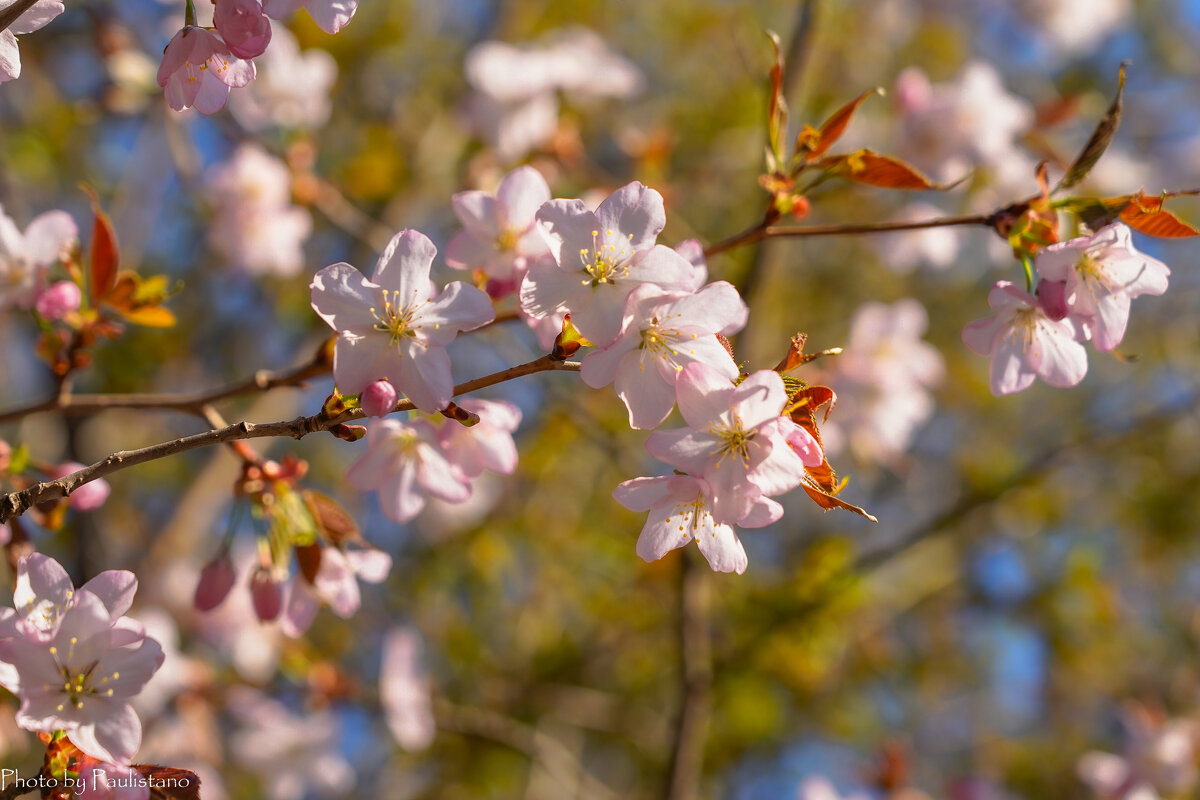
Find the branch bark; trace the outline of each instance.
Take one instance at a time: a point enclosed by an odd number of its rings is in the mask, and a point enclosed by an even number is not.
[[[265,423],[243,422],[139,449],[114,453],[103,460],[56,480],[46,481],[0,497],[0,524],[22,514],[35,505],[65,497],[80,486],[123,469],[195,449],[232,441],[272,437],[289,437],[298,439],[315,432],[329,430],[340,424],[363,418],[362,409],[354,409],[334,417],[327,417],[321,414],[299,417],[293,420]],[[560,360],[547,356],[460,384],[453,389],[456,396],[537,372],[550,371],[579,371],[580,363]],[[410,401],[404,399],[393,411],[414,410]]]
[[[681,708],[677,722],[668,776],[666,800],[694,800],[697,796],[703,769],[703,762],[711,711],[712,657],[709,606],[709,569],[700,559],[697,548],[686,548],[682,555],[679,579],[679,604],[680,665],[683,688]]]

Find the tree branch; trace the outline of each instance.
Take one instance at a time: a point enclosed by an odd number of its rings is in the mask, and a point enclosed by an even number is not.
[[[36,4],[37,0],[16,0],[13,4],[0,11],[0,33],[8,28],[23,14],[30,9]]]
[[[887,222],[844,225],[775,226],[764,221],[729,238],[706,247],[704,253],[709,257],[743,245],[750,244],[769,238],[775,238],[873,234],[941,227],[978,225],[991,227],[991,215],[975,214],[906,222]]]
[[[299,417],[293,420],[267,423],[243,422],[139,449],[114,453],[103,460],[56,480],[46,481],[0,497],[0,524],[22,514],[34,505],[63,498],[84,484],[126,468],[191,450],[231,441],[272,437],[288,437],[299,439],[314,432],[323,431],[364,416],[362,409],[354,409],[334,417],[327,417],[321,414]],[[547,356],[460,384],[453,389],[456,396],[537,372],[548,371],[579,371],[580,363],[560,360]],[[413,410],[412,402],[405,400],[396,405],[395,411]]]
[[[708,588],[709,582],[709,568],[701,562],[696,548],[687,548],[682,555],[679,579],[679,604],[680,663],[682,683],[682,703],[676,727],[668,775],[667,800],[692,800],[698,796],[711,709],[712,660]]]

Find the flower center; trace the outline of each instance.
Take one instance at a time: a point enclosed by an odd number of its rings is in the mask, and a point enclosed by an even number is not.
[[[59,690],[76,710],[82,709],[85,697],[96,696],[111,697],[114,693],[113,689],[104,685],[120,679],[119,672],[114,672],[108,676],[99,676],[99,681],[95,680],[94,672],[99,661],[93,661],[81,670],[75,672],[70,665],[75,645],[79,642],[76,637],[71,637],[65,661],[59,659],[58,647],[50,646],[49,651],[58,666],[63,682]],[[66,702],[58,704],[56,711],[62,712],[65,708]],[[53,688],[51,684],[45,684],[43,688],[49,691]]]
[[[495,244],[496,249],[501,252],[514,252],[520,239],[520,232],[509,228],[506,228],[498,234]]]
[[[613,230],[608,230],[602,240],[599,231],[592,231],[592,247],[581,249],[579,254],[584,270],[590,275],[590,279],[584,278],[582,283],[594,287],[604,283],[612,283],[627,276],[628,270],[628,263],[634,253],[631,247],[623,243],[618,246],[607,242],[615,238]],[[628,239],[632,241],[632,234],[628,234]]]
[[[680,502],[675,505],[676,513],[682,517],[678,530],[683,533],[684,540],[694,538],[698,540],[701,520],[705,517],[711,517],[711,512],[702,494],[698,492],[695,498],[689,503]],[[715,526],[713,526],[713,535],[715,536]]]
[[[718,447],[711,452],[717,456],[716,465],[719,466],[727,456],[741,461],[744,468],[749,468],[751,457],[751,446],[757,435],[757,431],[746,431],[743,427],[740,418],[734,417],[733,422],[726,426],[714,425],[710,427],[710,432],[718,441]]]
[[[1076,268],[1080,276],[1086,284],[1091,285],[1097,284],[1110,293],[1115,293],[1119,289],[1108,275],[1099,261],[1090,252],[1085,252],[1081,257]]]
[[[398,290],[391,291],[384,289],[382,293],[383,299],[383,311],[373,306],[368,310],[377,321],[372,329],[388,334],[390,347],[397,347],[403,339],[415,339],[421,327],[419,309],[424,302],[405,307],[401,304]]]

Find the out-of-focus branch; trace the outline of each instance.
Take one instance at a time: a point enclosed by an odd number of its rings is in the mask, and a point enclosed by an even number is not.
[[[30,9],[36,4],[37,0],[16,0],[13,4],[0,11],[0,33],[11,26],[20,16]]]
[[[519,752],[545,767],[554,779],[565,785],[579,784],[583,796],[603,800],[615,799],[617,794],[588,773],[579,759],[557,740],[518,721],[487,709],[466,707],[437,698],[433,701],[436,725],[443,730],[493,741]]]
[[[336,226],[367,245],[377,252],[385,250],[395,232],[357,207],[332,183],[314,177],[315,187],[311,204]]]
[[[811,58],[818,2],[814,0],[803,0],[797,11],[797,17],[785,53],[785,67],[782,90],[785,97],[792,97],[804,74],[805,69]]]
[[[680,559],[679,600],[680,667],[682,684],[682,703],[676,727],[668,775],[667,800],[691,800],[697,797],[703,766],[704,752],[711,712],[712,657],[710,624],[709,571],[707,565],[699,562],[698,550],[687,548]]]
[[[729,238],[705,247],[705,255],[710,257],[737,247],[758,242],[768,238],[782,238],[872,234],[955,226],[991,226],[990,215],[971,215],[942,217],[926,220],[903,222],[886,222],[844,225],[776,226],[764,221]]]
[[[0,497],[0,523],[22,514],[34,505],[63,498],[84,484],[126,468],[191,450],[231,441],[275,437],[288,437],[299,439],[314,432],[325,431],[352,420],[361,419],[364,415],[361,409],[352,409],[333,418],[321,414],[300,417],[290,421],[263,423],[243,422],[139,449],[114,453],[103,460],[56,480],[46,481]],[[535,360],[460,384],[453,389],[456,396],[537,372],[548,371],[579,371],[580,362],[563,361],[548,355]],[[412,402],[405,400],[396,405],[395,411],[413,410]]]

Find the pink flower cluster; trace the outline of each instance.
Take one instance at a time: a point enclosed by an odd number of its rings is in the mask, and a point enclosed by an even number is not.
[[[272,38],[270,19],[280,19],[301,8],[305,8],[321,28],[329,33],[336,33],[353,17],[358,5],[357,0],[214,0],[214,30],[187,23],[167,44],[157,75],[158,84],[165,89],[168,105],[179,111],[192,107],[205,114],[213,114],[225,106],[231,88],[245,87],[255,76],[256,70],[252,60],[265,52]]]
[[[106,571],[76,590],[63,567],[51,558],[34,552],[19,561],[13,609],[0,609],[0,684],[17,696],[21,703],[16,717],[18,725],[26,730],[46,732],[64,731],[80,751],[106,765],[128,765],[141,743],[141,724],[130,702],[163,663],[163,650],[156,640],[149,638],[141,624],[123,614],[129,610],[137,587],[136,577],[129,571]]]
[[[1034,296],[1006,281],[998,282],[989,295],[989,305],[998,313],[970,324],[963,330],[963,340],[975,353],[992,357],[990,384],[993,394],[1006,395],[1026,389],[1037,377],[1057,388],[1077,385],[1087,371],[1087,355],[1082,343],[1090,340],[1099,352],[1110,352],[1121,343],[1128,323],[1131,300],[1143,294],[1160,295],[1166,292],[1170,271],[1165,264],[1136,250],[1128,226],[1116,221],[1093,234],[1052,245],[1039,252],[1034,265],[1041,279]]]

